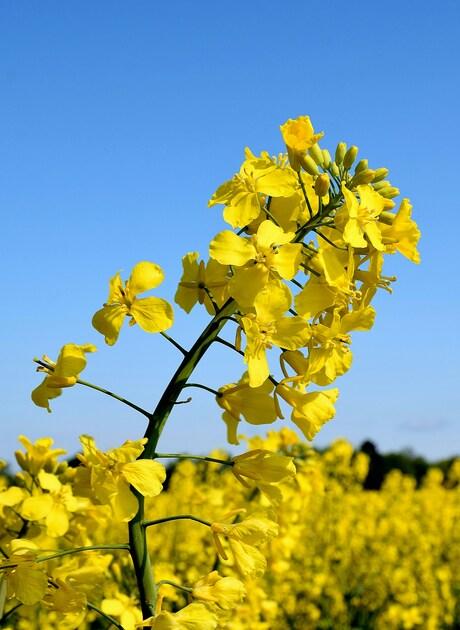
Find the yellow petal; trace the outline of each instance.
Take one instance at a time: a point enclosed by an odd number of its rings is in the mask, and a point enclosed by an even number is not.
[[[289,243],[280,247],[272,262],[271,267],[278,272],[281,277],[290,281],[296,275],[299,269],[302,258],[302,244],[297,244]]]
[[[27,497],[24,501],[21,510],[21,514],[26,520],[35,521],[45,518],[52,507],[53,503],[52,497],[48,494],[43,494],[43,495]]]
[[[292,297],[290,290],[283,282],[271,282],[264,287],[258,294],[254,302],[254,306],[256,311],[258,320],[262,322],[271,322],[281,318],[284,313],[290,308]]]
[[[151,497],[156,496],[162,491],[162,484],[166,478],[166,474],[164,466],[158,462],[147,459],[141,459],[136,461],[125,464],[122,469],[122,473],[125,479],[143,495]]]
[[[235,269],[235,272],[229,283],[228,288],[229,293],[238,303],[241,307],[246,308],[253,306],[256,296],[266,285],[269,279],[269,272],[266,266],[262,264],[256,264],[240,269]]]
[[[278,347],[287,349],[288,350],[295,350],[305,346],[311,337],[311,331],[306,320],[297,316],[292,317],[284,317],[276,321],[276,332],[271,335],[271,339]]]
[[[105,341],[108,345],[112,345],[117,341],[119,333],[123,324],[124,319],[127,313],[127,307],[123,305],[104,306],[104,307],[95,313],[92,320],[93,327],[105,337]]]
[[[295,237],[293,232],[286,233],[281,227],[277,226],[270,220],[265,220],[260,225],[257,232],[257,245],[263,248],[268,248],[274,245],[280,245],[288,243]]]
[[[117,521],[124,522],[128,522],[134,517],[138,510],[138,501],[134,494],[130,490],[128,483],[122,476],[117,481],[117,492],[111,496],[110,501],[114,517]]]
[[[226,230],[216,235],[210,244],[210,256],[221,264],[228,265],[242,266],[256,257],[256,253],[255,247],[248,240],[238,236],[233,232]]]
[[[291,416],[292,421],[298,426],[308,440],[312,440],[323,424],[332,418],[335,414],[334,403],[338,396],[338,388],[329,390],[305,394],[303,403],[301,409],[294,409]]]
[[[36,603],[42,599],[46,592],[48,581],[46,574],[40,570],[20,565],[10,573],[8,577],[8,585],[10,596],[16,597],[19,601],[28,606]]]
[[[250,192],[243,192],[243,193],[234,197],[229,205],[224,208],[223,215],[224,220],[234,228],[238,228],[245,227],[258,217],[261,211],[260,199],[258,193]]]
[[[174,314],[171,305],[165,300],[155,297],[149,297],[136,300],[131,307],[130,313],[139,326],[144,330],[151,333],[155,333],[163,331],[171,327],[174,319]]]
[[[70,343],[63,346],[59,354],[54,371],[52,376],[61,377],[76,377],[85,368],[87,361],[84,353],[95,352],[97,348],[91,344],[79,345]]]
[[[49,400],[53,399],[61,395],[62,391],[57,388],[49,388],[47,385],[47,378],[45,378],[43,382],[36,388],[32,391],[31,396],[33,402],[38,406],[46,409],[51,413],[51,409],[49,405]]]
[[[57,538],[62,536],[69,530],[69,520],[67,511],[65,507],[54,502],[46,518],[47,532],[49,536]]]
[[[160,285],[164,279],[164,274],[162,268],[157,264],[147,261],[143,261],[136,264],[133,269],[126,288],[129,290],[130,296],[134,297],[139,294],[152,289]]]

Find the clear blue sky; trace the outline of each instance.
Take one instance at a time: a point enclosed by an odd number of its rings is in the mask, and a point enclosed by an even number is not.
[[[66,390],[49,414],[30,403],[30,392],[40,380],[30,359],[45,352],[54,357],[64,342],[97,343],[100,352],[91,356],[85,377],[151,408],[180,358],[162,338],[126,328],[115,348],[108,348],[90,325],[91,314],[106,300],[108,278],[117,270],[128,271],[140,259],[152,260],[164,266],[168,279],[156,294],[172,300],[183,254],[194,249],[206,255],[208,240],[224,226],[219,208],[207,209],[207,200],[216,187],[238,168],[244,147],[276,153],[283,149],[278,126],[287,118],[309,113],[317,129],[327,131],[323,146],[333,149],[340,139],[357,145],[373,167],[389,166],[392,180],[413,203],[415,216],[423,231],[421,267],[391,257],[386,270],[399,276],[393,296],[380,295],[376,325],[370,333],[354,334],[354,368],[338,382],[341,392],[336,415],[316,441],[323,445],[336,436],[346,436],[356,444],[369,437],[384,451],[409,446],[433,459],[459,452],[459,276],[458,271],[459,69],[460,8],[458,2],[314,3],[306,1],[202,2],[64,2],[3,0],[0,5],[0,173],[1,245],[3,276],[0,457],[11,458],[19,432],[34,438],[49,434],[70,451],[76,450],[79,433],[92,433],[105,448],[143,434],[144,419],[122,406],[83,388]],[[178,406],[160,444],[163,449],[204,451],[225,444],[225,428],[212,398],[199,391],[190,405]],[[223,348],[210,356],[198,377],[216,387],[239,376],[243,366]],[[188,318],[177,308],[174,335],[185,344],[192,342],[205,320],[201,314]]]

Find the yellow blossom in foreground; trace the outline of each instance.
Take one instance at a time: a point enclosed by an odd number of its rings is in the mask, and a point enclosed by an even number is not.
[[[294,232],[286,232],[271,221],[267,220],[262,222],[258,228],[257,233],[249,238],[243,238],[228,230],[219,233],[210,243],[210,256],[222,264],[235,266],[234,274],[229,283],[228,289],[230,294],[242,306],[252,306],[258,293],[271,281],[281,278],[289,280],[295,276],[300,266],[302,245],[298,243],[291,243],[295,235]]]
[[[57,537],[65,535],[68,530],[70,513],[76,511],[79,507],[79,501],[72,495],[72,489],[70,485],[63,485],[55,475],[43,471],[39,471],[37,478],[38,484],[46,493],[41,492],[28,497],[23,502],[20,513],[22,517],[30,521],[39,521],[44,519],[48,535],[52,537]]]
[[[216,630],[218,623],[216,615],[208,609],[205,605],[198,603],[192,603],[176,613],[172,613],[164,611],[154,617],[149,618],[143,621],[138,627],[150,627],[156,630]]]
[[[214,194],[209,202],[209,207],[219,204],[225,204],[224,220],[234,228],[243,228],[259,217],[263,210],[267,195],[275,198],[291,196],[294,192],[296,183],[292,170],[280,168],[265,151],[258,158],[247,148],[245,152],[246,158],[237,174],[230,180],[221,185]]]
[[[37,439],[33,444],[26,436],[20,435],[18,439],[25,448],[25,453],[21,451],[15,451],[15,457],[20,467],[32,475],[36,475],[42,468],[48,472],[54,472],[58,464],[57,457],[66,453],[66,449],[50,449],[54,443],[53,438],[47,437]]]
[[[408,199],[403,199],[397,213],[394,217],[391,225],[383,225],[381,229],[384,240],[386,244],[386,253],[393,253],[398,251],[404,256],[416,264],[420,263],[420,255],[417,249],[417,244],[421,235],[420,231],[416,223],[411,217],[412,206]]]
[[[215,311],[211,298],[219,308],[223,305],[228,296],[228,276],[227,278],[228,267],[220,264],[211,258],[205,266],[204,260],[198,263],[199,256],[198,252],[190,252],[182,258],[183,274],[179,283],[175,296],[175,300],[188,314],[196,303],[204,304],[209,314],[213,315]]]
[[[246,591],[243,583],[239,580],[233,577],[222,577],[217,571],[213,571],[198,581],[194,586],[192,592],[192,598],[203,601],[208,605],[215,605],[219,608],[225,610],[230,610],[236,607],[237,604],[241,602],[245,595]]]
[[[357,186],[357,191],[359,198],[342,183],[342,191],[344,196],[345,202],[341,209],[337,213],[335,221],[339,228],[343,229],[343,240],[356,248],[366,248],[368,245],[367,237],[374,248],[380,251],[385,251],[385,246],[382,241],[381,225],[378,221],[378,217],[385,207],[385,199],[369,185],[361,185]]]
[[[275,421],[277,417],[274,400],[271,394],[275,386],[268,380],[258,387],[250,387],[249,380],[249,376],[246,371],[240,380],[236,383],[229,384],[219,388],[216,400],[218,404],[224,411],[222,417],[227,426],[227,439],[230,444],[238,444],[237,429],[242,416],[249,424],[268,424]]]
[[[254,305],[255,314],[248,314],[241,318],[241,324],[247,339],[245,351],[245,361],[248,365],[249,383],[251,387],[260,387],[269,376],[270,371],[265,351],[275,345],[279,347],[294,350],[307,344],[311,334],[308,324],[303,318],[296,316],[288,317],[283,314],[290,308],[291,298],[289,290],[285,285],[272,284],[267,286],[257,295]]]
[[[307,150],[318,142],[323,136],[324,132],[314,134],[314,129],[309,116],[300,116],[295,119],[288,119],[280,128],[282,136],[287,148],[290,162],[293,169],[299,171],[304,157]]]
[[[335,415],[334,402],[338,399],[339,390],[335,388],[328,390],[307,393],[295,387],[289,387],[284,380],[276,387],[276,393],[280,395],[292,408],[291,419],[299,428],[303,433],[307,440],[312,440],[324,424]]]
[[[96,352],[96,347],[91,344],[79,345],[71,343],[62,347],[56,362],[54,362],[45,355],[42,361],[51,367],[40,366],[36,371],[45,372],[48,374],[38,387],[34,389],[31,395],[33,402],[38,406],[45,408],[50,412],[49,400],[53,399],[61,395],[62,388],[74,386],[77,381],[79,374],[86,366],[86,360],[85,353]]]
[[[144,330],[151,333],[158,333],[170,328],[173,322],[173,311],[171,306],[166,300],[155,297],[138,298],[138,295],[155,288],[163,282],[164,275],[160,266],[152,262],[142,261],[135,265],[128,280],[124,284],[119,273],[111,278],[108,300],[104,307],[95,313],[92,320],[92,324],[97,331],[104,335],[107,345],[113,345],[117,340],[125,317],[131,317],[130,325],[138,324]]]
[[[47,589],[48,579],[46,574],[36,561],[38,550],[37,546],[31,541],[24,539],[11,540],[11,555],[0,562],[0,577],[5,574],[6,578],[7,589],[9,597],[14,597],[27,606],[35,604],[43,598]]]
[[[134,441],[126,441],[121,447],[109,450],[105,453],[97,449],[94,439],[89,436],[82,436],[80,439],[83,446],[83,454],[78,456],[83,465],[88,468],[90,476],[88,480],[96,498],[103,504],[109,504],[116,519],[123,522],[131,520],[138,510],[138,501],[130,489],[130,484],[142,495],[146,497],[155,497],[162,491],[162,484],[167,476],[164,466],[158,462],[148,459],[137,459],[144,449],[145,439]]]

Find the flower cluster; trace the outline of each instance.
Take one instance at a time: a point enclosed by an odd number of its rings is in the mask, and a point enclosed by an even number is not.
[[[152,261],[137,262],[125,282],[118,272],[110,279],[108,301],[92,316],[92,325],[110,347],[116,343],[125,320],[148,333],[158,333],[184,355],[153,412],[149,411],[115,393],[81,379],[87,355],[97,349],[91,344],[66,343],[55,362],[46,356],[35,360],[46,378],[32,393],[33,403],[50,411],[50,402],[71,386],[91,387],[148,418],[144,439],[128,440],[119,447],[102,452],[88,435],[81,436],[82,451],[71,466],[57,460],[63,451],[53,449],[50,437],[31,443],[24,437],[16,459],[22,470],[13,481],[3,476],[0,500],[0,624],[15,623],[17,628],[91,628],[96,616],[123,630],[148,627],[158,630],[201,630],[288,627],[314,627],[316,603],[312,584],[307,595],[289,579],[290,563],[300,573],[296,553],[304,553],[303,543],[313,536],[320,520],[314,501],[328,481],[321,470],[328,460],[300,462],[301,476],[294,482],[296,471],[292,453],[279,453],[280,441],[292,446],[297,438],[288,431],[256,445],[234,459],[158,453],[158,443],[166,422],[185,387],[198,387],[212,393],[221,409],[229,444],[239,444],[239,423],[268,424],[287,415],[308,441],[334,416],[338,389],[329,386],[352,366],[351,333],[372,328],[376,314],[371,302],[379,288],[391,292],[392,277],[382,275],[384,257],[398,252],[417,264],[419,231],[411,216],[411,202],[404,198],[395,212],[395,201],[400,191],[389,183],[387,168],[370,169],[366,159],[356,162],[358,148],[339,143],[333,157],[318,144],[325,134],[316,132],[308,116],[301,116],[280,126],[286,152],[275,157],[264,151],[258,156],[247,149],[239,172],[217,189],[208,205],[224,205],[223,216],[229,227],[211,239],[207,262],[196,252],[186,253],[174,301],[188,314],[196,304],[203,305],[212,319],[188,350],[165,332],[174,324],[173,308],[164,298],[143,295],[163,283],[163,269]],[[207,385],[188,382],[196,367],[215,342],[243,356],[244,368],[237,382]],[[216,476],[189,462],[181,462],[169,480],[159,458],[203,459],[225,468]],[[322,600],[335,596],[333,626],[348,628],[342,600],[327,577],[328,592],[320,589]],[[394,617],[405,626],[394,606],[375,619],[390,628]],[[235,329],[231,340],[220,334],[227,324]],[[181,535],[179,520],[188,523],[187,535]],[[315,569],[308,564],[308,580],[315,579]],[[298,611],[291,611],[296,597],[302,602]],[[414,605],[413,618],[426,618]],[[269,570],[268,583],[256,582]],[[304,625],[292,625],[294,612]],[[337,487],[326,498],[332,500]]]

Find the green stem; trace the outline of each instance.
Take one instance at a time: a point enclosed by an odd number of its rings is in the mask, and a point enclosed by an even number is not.
[[[298,171],[298,178],[302,191],[305,200],[308,208],[310,219],[314,218],[313,217],[313,211],[310,203],[300,171]]]
[[[113,625],[120,630],[125,630],[125,628],[112,617],[109,615],[105,613],[99,608],[93,604],[89,602],[87,602],[87,608],[94,611],[95,612],[108,621]]]
[[[169,585],[173,587],[189,593],[189,594],[193,592],[193,588],[185,587],[167,579],[159,581],[156,585],[157,589],[162,585]]]
[[[128,400],[118,395],[111,391],[78,378],[77,377],[76,383],[84,386],[104,394],[113,398],[119,401],[142,414],[150,418],[150,413]],[[54,372],[54,366],[53,366],[39,359],[35,358],[32,360],[39,365],[45,368],[50,372]]]
[[[37,562],[42,562],[54,559],[60,557],[73,554],[87,551],[102,550],[106,551],[119,550],[129,550],[129,544],[114,544],[110,545],[108,544],[106,545],[100,545],[84,546],[60,551],[48,556],[40,558],[37,558]]]
[[[77,378],[77,383],[102,393],[119,401],[142,414],[148,418],[150,418],[149,412],[128,400],[106,389],[83,380]]]
[[[168,341],[178,349],[184,356],[187,354],[187,351],[177,342],[170,336],[164,332],[162,331],[159,333]]]
[[[230,298],[216,314],[191,348],[187,353],[166,388],[155,409],[149,417],[149,422],[145,434],[147,442],[140,458],[152,459],[154,457],[158,442],[165,424],[184,387],[200,360],[216,338],[227,320],[223,317],[231,316],[237,309],[237,303]],[[139,593],[142,612],[144,619],[155,614],[156,590],[151,563],[147,546],[146,529],[143,525],[144,517],[144,496],[132,489],[138,500],[139,510],[129,524],[129,534],[130,550],[135,572]]]
[[[222,397],[222,394],[216,390],[209,387],[205,385],[197,383],[186,383],[185,385],[184,383],[184,388],[189,387],[193,387],[202,389],[207,391],[213,394],[218,397]]]
[[[190,459],[206,461],[220,464],[224,465],[233,466],[233,460],[224,460],[207,456],[202,456],[186,454],[176,454],[172,453],[168,454],[159,453],[155,453],[153,456],[154,459],[161,459],[165,458],[178,459]]]
[[[191,520],[207,526],[211,528],[211,522],[205,520],[190,514],[184,514],[180,515],[177,515],[165,517],[158,519],[143,522],[143,527],[145,528],[176,520]]]
[[[0,619],[0,627],[4,626],[5,624],[8,620],[22,605],[21,603],[16,605],[11,609],[4,614]]]

